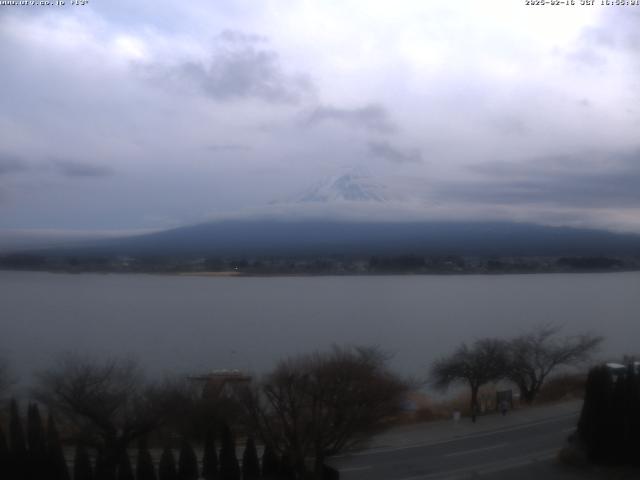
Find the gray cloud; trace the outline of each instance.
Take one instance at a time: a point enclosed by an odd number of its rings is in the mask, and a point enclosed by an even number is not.
[[[215,152],[232,152],[247,151],[251,150],[251,147],[245,145],[239,144],[212,144],[205,147],[207,150]]]
[[[196,85],[209,97],[219,101],[223,101],[244,98],[255,98],[274,103],[298,103],[302,97],[313,90],[312,81],[304,74],[288,74],[283,70],[278,53],[265,48],[262,44],[266,43],[266,38],[234,31],[225,31],[218,37],[213,54],[208,62],[190,61],[168,70],[151,66],[155,76],[172,78],[181,81],[186,80]]]
[[[585,29],[583,36],[583,40],[591,46],[597,46],[605,48],[617,49],[634,52],[633,53],[637,52],[637,41],[640,40],[640,13],[633,9],[615,9],[604,12],[600,19],[600,23],[594,27]]]
[[[56,159],[52,161],[55,171],[63,175],[70,177],[103,177],[110,176],[114,173],[112,169],[106,166],[100,165],[92,165],[74,161]]]
[[[626,111],[637,104],[640,58],[634,48],[640,38],[636,9],[613,8],[561,25],[518,17],[506,22],[457,2],[444,8],[450,20],[425,24],[410,1],[398,14],[402,21],[388,24],[383,8],[346,20],[333,1],[281,9],[264,3],[231,2],[214,8],[204,0],[195,0],[160,14],[150,0],[135,3],[116,0],[117,4],[102,2],[89,17],[78,12],[19,13],[2,18],[0,63],[6,88],[1,92],[0,187],[8,197],[0,213],[6,227],[107,228],[165,227],[164,221],[193,222],[210,214],[223,214],[257,206],[354,165],[373,169],[383,185],[389,182],[409,208],[428,210],[437,199],[440,210],[496,208],[564,214],[567,205],[601,218],[631,215],[618,206],[637,205],[640,176],[633,160],[607,162],[580,156],[561,158],[550,155],[580,149],[586,153],[622,151],[635,143],[640,113]],[[319,19],[335,18],[332,32],[312,32]],[[464,164],[490,160],[510,160],[465,170]],[[347,8],[358,12],[366,2],[359,1]],[[20,159],[2,157],[2,152],[18,152]],[[69,182],[86,184],[92,188],[69,188]],[[589,206],[612,205],[609,210],[597,208],[588,213]],[[52,88],[38,89],[44,77]],[[468,33],[454,27],[459,24],[469,25]],[[314,83],[296,72],[313,74]]]
[[[321,106],[317,108],[306,117],[305,124],[312,126],[328,121],[333,121],[342,123],[359,128],[378,133],[391,133],[397,130],[396,126],[390,118],[388,111],[383,106],[376,104],[370,104],[362,107],[350,109],[327,106]]]
[[[441,198],[496,204],[542,204],[569,207],[608,208],[640,207],[640,151],[595,156],[591,158],[576,156],[552,156],[530,160],[524,163],[490,162],[470,167],[468,169],[480,176],[471,182],[444,183],[436,187],[437,195]]]
[[[244,44],[251,43],[267,43],[269,39],[265,36],[242,32],[234,30],[223,30],[218,37],[221,40],[232,43]]]
[[[529,130],[523,119],[519,118],[514,115],[506,115],[493,118],[491,122],[495,128],[502,133],[509,135],[523,135],[527,134]]]
[[[637,51],[637,45],[640,40],[640,14],[633,9],[617,8],[604,11],[597,24],[584,29],[577,44],[577,48],[567,53],[568,60],[588,67],[603,68],[608,62],[608,55],[610,51],[628,52],[635,56]]]
[[[20,158],[16,156],[5,154],[0,154],[0,175],[20,172],[28,170],[29,166],[27,162]]]
[[[587,47],[583,46],[578,49],[567,54],[567,58],[570,62],[593,68],[601,68],[605,66],[608,58],[593,47]]]
[[[416,163],[422,161],[422,152],[418,149],[400,149],[384,141],[372,141],[368,143],[368,150],[371,155],[376,158],[379,158],[396,163]]]

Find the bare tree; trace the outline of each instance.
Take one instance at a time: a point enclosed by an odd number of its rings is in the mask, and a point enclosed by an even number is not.
[[[4,357],[0,357],[0,400],[4,400],[10,390],[12,386],[15,382],[15,380],[11,373],[11,369],[8,360]]]
[[[165,397],[163,388],[146,383],[137,362],[130,359],[112,359],[101,362],[91,358],[73,354],[67,354],[62,356],[54,367],[38,375],[38,383],[34,391],[35,396],[80,432],[90,438],[101,451],[104,469],[114,469],[128,445],[134,440],[157,428],[163,422],[165,409]]]
[[[212,395],[208,390],[208,386],[188,378],[178,379],[173,378],[165,381],[163,388],[164,403],[167,407],[166,423],[164,427],[181,436],[197,443],[204,443],[208,434],[211,429],[218,430],[225,424],[236,425],[243,413],[243,407],[236,397],[233,387],[224,393],[218,392]]]
[[[266,377],[262,383],[246,390],[244,400],[251,427],[259,432],[264,442],[277,450],[290,460],[298,478],[320,477],[325,458],[353,447],[383,425],[384,421],[400,411],[407,384],[386,367],[387,357],[375,348],[335,348],[331,352],[301,356],[281,362],[273,372]],[[308,471],[307,460],[315,460],[312,472]]]
[[[478,392],[481,386],[489,382],[499,380],[505,376],[507,363],[507,345],[503,340],[487,338],[475,341],[470,347],[464,343],[451,355],[437,360],[432,366],[430,374],[431,383],[437,388],[445,390],[452,384],[458,382],[463,382],[468,384],[471,390],[470,406],[473,420],[475,422],[478,405]]]
[[[509,342],[509,361],[507,377],[514,382],[520,391],[521,399],[532,404],[549,374],[560,366],[568,366],[577,365],[589,359],[603,341],[603,337],[587,334],[571,337],[557,338],[562,327],[555,325],[543,325],[534,328],[531,332],[517,337]]]

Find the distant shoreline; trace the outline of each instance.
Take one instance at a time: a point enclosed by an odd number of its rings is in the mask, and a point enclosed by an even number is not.
[[[0,268],[0,272],[31,273],[44,273],[77,275],[84,274],[143,275],[189,277],[226,278],[274,278],[297,277],[303,278],[322,277],[378,277],[431,276],[489,276],[559,274],[596,274],[640,272],[640,268],[635,268],[611,270],[550,270],[544,271],[540,270],[534,271],[495,271],[491,272],[470,270],[466,271],[418,272],[333,272],[314,273],[296,272],[267,273],[232,271],[155,271],[89,270],[43,269],[14,269]]]
[[[177,272],[174,273],[170,272],[164,273],[169,275],[184,276],[189,276],[212,277],[231,277],[244,276],[242,272],[234,271],[203,271],[199,272],[187,271]]]

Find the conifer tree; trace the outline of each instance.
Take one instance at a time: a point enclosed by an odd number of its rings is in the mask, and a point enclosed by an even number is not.
[[[640,446],[640,373],[633,365],[631,382],[630,380],[631,396],[630,431],[630,439],[628,447],[628,458],[630,458],[632,466],[640,466],[640,455],[638,455],[638,450]]]
[[[253,439],[250,435],[247,439],[246,445],[243,453],[242,468],[242,476],[243,480],[258,480],[260,477],[260,467],[256,447]]]
[[[273,448],[268,444],[266,444],[263,452],[262,459],[262,478],[267,479],[274,479],[278,478],[280,470],[280,466],[279,459]]]
[[[27,469],[27,477],[34,480],[39,480],[43,478],[48,474],[46,448],[45,437],[45,433],[40,414],[37,404],[29,404],[27,415],[27,460],[28,464]]]
[[[4,462],[8,461],[9,457],[9,450],[4,433],[2,429],[2,426],[0,424],[0,462]]]
[[[626,391],[627,389],[627,374],[619,374],[614,384],[611,396],[611,407],[607,416],[608,418],[605,436],[607,440],[604,460],[611,463],[618,464],[624,462],[625,446],[628,438],[627,431],[628,420]]]
[[[137,480],[157,480],[156,473],[152,458],[147,446],[145,439],[141,439],[138,446],[138,452],[136,470],[136,476]]]
[[[180,480],[198,480],[198,460],[195,452],[189,442],[185,439],[183,439],[181,446],[178,463],[178,476]]]
[[[27,453],[24,433],[17,403],[13,398],[10,404],[9,435],[9,473],[14,479],[21,480],[28,478],[28,473]]]
[[[118,465],[118,469],[117,480],[135,480],[129,456],[127,452],[124,452],[121,457],[120,461]]]
[[[159,464],[158,477],[159,480],[178,480],[178,478],[175,460],[173,452],[170,448],[166,447],[163,452],[161,456]]]
[[[91,463],[89,455],[85,447],[80,444],[76,446],[74,457],[74,465],[73,472],[74,470],[73,480],[93,480],[93,472]]]
[[[39,409],[37,404],[30,404],[28,408],[27,425],[28,450],[32,458],[42,458],[46,455],[45,440],[45,434]]]
[[[17,403],[15,399],[11,400],[10,410],[9,441],[11,454],[14,460],[23,463],[27,452],[24,433]]]
[[[240,480],[240,470],[236,454],[235,442],[233,436],[233,434],[228,426],[224,424],[222,431],[220,459],[220,478],[223,480]]]
[[[0,478],[12,478],[14,474],[10,471],[12,467],[10,461],[10,455],[8,446],[1,424],[0,427]]]
[[[640,418],[638,418],[639,411],[638,402],[640,402],[640,395],[638,395],[636,369],[634,363],[630,362],[627,367],[624,384],[624,389],[623,393],[624,399],[623,407],[624,415],[623,421],[620,426],[621,429],[620,436],[623,440],[620,446],[621,455],[624,463],[631,464],[636,463],[636,449],[640,446],[637,428],[640,426]]]
[[[589,372],[585,387],[585,397],[578,425],[578,434],[585,445],[589,459],[596,462],[604,460],[607,456],[608,440],[610,428],[609,423],[609,416],[611,409],[613,383],[611,373],[605,365],[592,368]]]
[[[50,480],[70,480],[70,477],[63,450],[60,440],[56,424],[52,414],[50,413],[48,418],[47,427],[47,440],[46,445],[50,476]]]
[[[280,474],[279,478],[283,480],[295,480],[295,470],[292,464],[292,460],[290,456],[285,452],[282,456],[280,460]]]
[[[202,468],[202,477],[206,480],[215,480],[219,478],[218,465],[218,457],[216,449],[215,436],[213,429],[210,429],[206,434],[203,457]]]
[[[116,473],[113,465],[105,460],[105,455],[104,450],[100,449],[97,454],[95,468],[95,480],[116,480]]]

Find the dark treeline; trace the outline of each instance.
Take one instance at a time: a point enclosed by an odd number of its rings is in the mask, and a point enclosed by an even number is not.
[[[105,462],[104,451],[89,449],[81,443],[76,443],[71,462],[66,458],[53,415],[49,415],[45,428],[37,403],[28,405],[25,428],[16,402],[12,401],[10,406],[8,439],[0,427],[0,478],[5,480],[192,480],[202,478],[206,480],[229,480],[292,479],[289,470],[280,457],[268,446],[259,457],[253,437],[247,437],[241,464],[236,456],[236,444],[229,426],[224,426],[219,433],[221,447],[216,449],[215,432],[210,431],[200,459],[189,440],[183,439],[178,450],[166,446],[158,458],[154,458],[144,439],[139,440],[133,462],[130,451],[121,456],[116,464],[112,465]]]
[[[605,464],[628,464],[640,466],[640,457],[638,453],[640,446],[640,363],[631,361],[626,367],[597,366],[590,370],[587,380],[584,403],[578,425],[578,440],[590,461]]]
[[[408,384],[387,368],[388,356],[375,348],[363,347],[336,348],[282,360],[272,372],[257,380],[237,371],[217,371],[194,377],[147,381],[136,361],[126,358],[100,360],[76,354],[64,354],[48,369],[36,375],[31,394],[38,404],[32,403],[22,412],[16,401],[11,401],[6,411],[0,410],[0,479],[14,480],[79,479],[112,480],[195,480],[199,478],[232,480],[271,479],[315,479],[334,478],[324,459],[357,446],[401,412]],[[40,409],[47,413],[46,428]],[[7,392],[0,389],[0,398]]]
[[[58,431],[53,415],[49,414],[45,427],[37,404],[29,404],[26,419],[26,428],[24,428],[23,420],[20,414],[17,402],[13,400],[10,405],[8,437],[6,439],[4,433],[0,428],[0,478],[11,480],[32,480],[41,479],[66,480],[70,477]]]
[[[219,272],[231,272],[248,275],[268,275],[291,274],[308,275],[339,274],[343,275],[384,274],[474,273],[530,273],[619,271],[640,269],[640,259],[636,257],[494,257],[466,257],[454,255],[443,255],[429,256],[411,255],[360,257],[345,255],[310,257],[281,256],[277,257],[241,257],[139,256],[74,256],[16,253],[0,255],[0,268],[12,270],[36,270],[70,272],[128,272],[132,273]]]
[[[245,480],[264,478],[302,480],[331,478],[334,473],[324,465],[327,458],[354,449],[403,414],[410,383],[387,369],[388,355],[372,347],[335,347],[331,350],[284,359],[269,373],[256,380],[241,372],[224,370],[186,378],[169,378],[162,381],[147,381],[137,362],[127,357],[101,361],[77,354],[64,354],[46,370],[37,374],[31,394],[34,401],[23,412],[13,400],[4,414],[0,408],[0,478],[14,480],[59,479],[133,480],[212,479]],[[486,338],[460,345],[454,352],[435,361],[430,372],[433,385],[444,388],[457,381],[470,387],[470,413],[474,422],[479,411],[478,390],[486,383],[504,380],[519,388],[521,402],[534,403],[551,374],[562,366],[577,366],[588,360],[603,339],[596,335],[560,336],[559,326],[542,325],[511,339]],[[635,430],[621,430],[619,443],[607,442],[604,453],[599,453],[602,435],[613,435],[610,425],[633,425],[639,420],[640,376],[633,368],[614,376],[597,369],[591,372],[580,431],[594,459],[609,458],[613,444],[617,456],[624,443],[637,441]],[[0,365],[0,398],[10,390],[10,373],[6,363]]]

